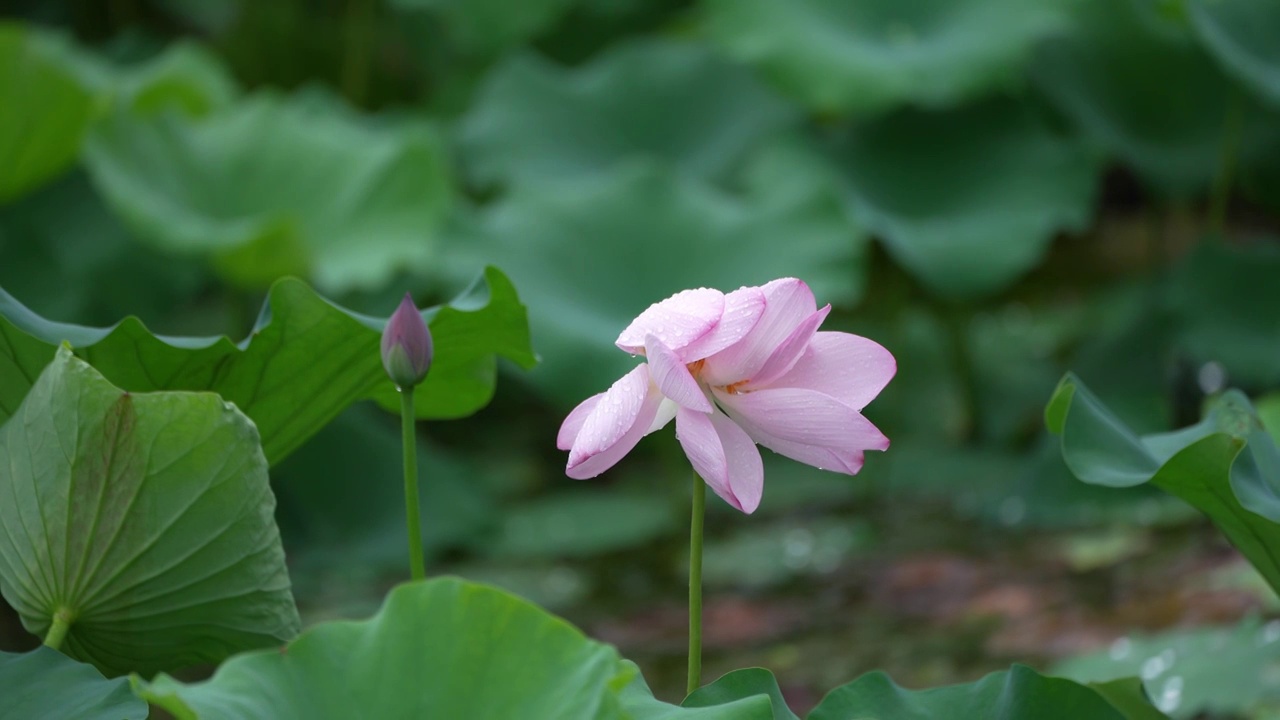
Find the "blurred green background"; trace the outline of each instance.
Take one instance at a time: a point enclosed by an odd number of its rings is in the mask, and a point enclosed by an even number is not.
[[[604,479],[570,482],[552,440],[566,411],[635,364],[611,342],[645,306],[687,286],[735,287],[796,274],[836,308],[826,326],[872,336],[898,356],[900,374],[867,413],[894,441],[853,479],[768,457],[763,507],[747,518],[717,503],[708,522],[707,679],[741,665],[769,664],[800,712],[828,688],[878,666],[912,687],[972,679],[1017,659],[1059,672],[1141,674],[1174,717],[1280,717],[1280,626],[1265,623],[1277,601],[1216,533],[1186,507],[1147,488],[1108,491],[1071,480],[1040,418],[1044,403],[1069,367],[1140,432],[1193,423],[1204,399],[1230,386],[1243,388],[1270,419],[1280,414],[1280,182],[1280,2],[1250,0],[7,0],[0,25],[0,286],[49,319],[102,326],[136,314],[156,333],[245,336],[273,279],[294,274],[344,306],[385,317],[408,288],[422,305],[449,299],[489,263],[508,272],[528,307],[541,366],[526,374],[508,366],[493,404],[473,418],[421,426],[429,567],[497,583],[546,605],[639,662],[659,697],[674,698],[682,687],[687,466],[671,433],[653,435]],[[272,471],[282,528],[304,620],[368,615],[403,574],[397,421],[374,407],[355,407]],[[0,650],[34,645],[6,607]]]

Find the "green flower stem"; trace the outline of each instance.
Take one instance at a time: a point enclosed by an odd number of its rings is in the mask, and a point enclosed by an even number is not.
[[[1221,241],[1225,239],[1226,218],[1243,122],[1243,101],[1239,92],[1233,92],[1228,102],[1224,123],[1218,170],[1214,180],[1210,201],[1208,223],[1210,232],[1214,241]]]
[[[53,613],[52,624],[44,640],[43,644],[55,650],[59,649],[73,621],[73,614],[68,608],[60,608]]]
[[[972,309],[967,305],[949,304],[941,307],[940,312],[941,320],[950,342],[949,349],[952,367],[958,378],[963,406],[967,417],[964,427],[964,440],[969,443],[981,435],[982,412],[980,391],[973,359],[973,351],[969,329],[973,315]]]
[[[702,575],[703,545],[706,484],[695,471],[693,475],[691,528],[690,539],[689,604],[689,638],[687,695],[701,686],[702,610]]]
[[[421,529],[416,455],[415,416],[412,385],[401,389],[402,436],[406,511],[411,579],[420,580],[425,578],[425,570]]]

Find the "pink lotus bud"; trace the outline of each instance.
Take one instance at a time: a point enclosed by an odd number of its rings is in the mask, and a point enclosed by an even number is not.
[[[433,356],[433,342],[428,328],[407,292],[404,298],[387,323],[381,339],[381,357],[386,372],[399,389],[410,388],[420,383],[428,373]]]

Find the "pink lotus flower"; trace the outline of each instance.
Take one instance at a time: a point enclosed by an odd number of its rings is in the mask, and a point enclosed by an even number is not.
[[[695,470],[715,493],[744,514],[756,510],[763,493],[763,466],[757,443],[805,464],[852,475],[862,468],[865,450],[887,450],[890,441],[859,411],[883,389],[896,372],[896,361],[886,349],[869,339],[843,332],[818,332],[831,306],[818,309],[810,288],[799,279],[783,278],[759,287],[745,287],[727,294],[704,288],[684,291],[649,307],[619,335],[617,347],[648,359],[604,391],[583,401],[565,419],[557,437],[558,448],[569,451],[566,475],[576,479],[594,478],[614,465],[644,437],[675,419],[677,437]]]

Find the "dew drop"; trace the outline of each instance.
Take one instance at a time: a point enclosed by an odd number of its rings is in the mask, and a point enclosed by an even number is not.
[[[999,519],[1001,523],[1007,526],[1013,526],[1019,524],[1025,518],[1026,512],[1026,506],[1025,501],[1021,498],[1016,496],[1012,496],[1005,499],[1000,505],[998,512]]]
[[[1280,640],[1280,620],[1273,620],[1265,624],[1258,640],[1260,645],[1268,645]]]
[[[1128,637],[1122,637],[1115,640],[1111,645],[1109,649],[1109,656],[1112,660],[1119,661],[1127,658],[1132,650],[1132,643]]]
[[[1220,363],[1216,361],[1211,361],[1201,366],[1197,374],[1197,381],[1202,392],[1208,395],[1219,393],[1226,387],[1227,379],[1226,368]]]
[[[811,561],[814,549],[815,539],[813,535],[809,530],[801,528],[788,532],[784,538],[784,564],[793,569],[798,569],[807,566]]]
[[[1140,673],[1143,680],[1149,681],[1154,679],[1161,675],[1166,669],[1161,656],[1153,656],[1144,661]]]
[[[917,39],[917,35],[914,29],[905,23],[898,22],[892,24],[887,30],[886,35],[887,39],[893,44],[898,45],[907,45],[914,44]]]
[[[1184,683],[1182,677],[1178,676],[1171,676],[1165,680],[1163,684],[1156,702],[1158,709],[1166,713],[1170,713],[1176,710],[1181,702]]]

